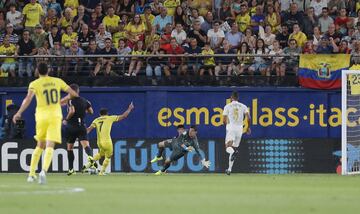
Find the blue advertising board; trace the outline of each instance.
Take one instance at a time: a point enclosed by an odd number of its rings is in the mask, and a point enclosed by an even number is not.
[[[240,101],[249,107],[251,118],[252,138],[339,138],[341,134],[341,96],[339,91],[322,91],[294,88],[252,88],[208,87],[113,87],[111,88],[81,88],[81,95],[91,101],[96,114],[87,117],[87,124],[91,123],[98,113],[100,108],[104,107],[108,108],[111,114],[119,114],[125,111],[130,102],[134,102],[135,108],[128,118],[113,126],[112,137],[117,139],[122,138],[167,138],[176,135],[176,126],[180,124],[188,125],[193,124],[198,124],[200,138],[225,138],[225,129],[222,123],[222,110],[227,102],[231,92],[237,90],[240,96]],[[0,99],[4,106],[6,100],[19,105],[26,94],[26,88],[0,88]],[[26,133],[27,137],[34,135],[34,114],[35,100],[24,115],[26,122]],[[94,134],[89,138],[95,138]],[[2,106],[3,113],[5,108]],[[64,107],[64,116],[66,111]]]

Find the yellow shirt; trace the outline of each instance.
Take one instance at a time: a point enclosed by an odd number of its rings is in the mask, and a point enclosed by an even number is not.
[[[137,50],[137,51],[134,50],[130,53],[133,55],[146,55],[146,51],[141,50]]]
[[[147,27],[146,22],[145,16],[146,15],[142,14],[140,16],[142,20],[142,22],[143,22],[145,26],[145,30],[148,31],[152,29],[148,29],[148,25]],[[154,22],[155,17],[154,15],[150,14],[148,17],[149,21],[151,25],[152,27]]]
[[[137,35],[143,33],[145,30],[145,24],[143,23],[140,25],[138,26],[132,25],[130,22],[125,28],[127,31],[133,35]]]
[[[209,57],[207,59],[206,57],[203,61],[205,66],[206,65],[210,65],[215,66],[215,62],[214,57]],[[210,49],[208,51],[204,49],[203,51],[202,49],[201,55],[214,55],[214,51]]]
[[[246,14],[242,16],[241,14],[237,15],[235,20],[239,27],[239,31],[241,32],[245,32],[245,30],[249,27],[251,22],[251,18],[249,14],[247,12]]]
[[[163,5],[166,9],[167,7],[167,15],[169,16],[173,16],[175,14],[175,10],[178,5],[180,5],[180,0],[165,0],[163,3]]]
[[[13,56],[15,54],[16,50],[16,46],[14,44],[10,44],[10,46],[9,47],[5,47],[5,45],[1,45],[0,48],[0,54],[2,55]],[[15,61],[15,59],[13,58],[5,58],[3,62],[6,63],[14,63]]]
[[[120,17],[116,15],[112,16],[114,17],[106,16],[103,18],[103,23],[105,26],[106,27],[118,27],[118,24],[120,20]]]
[[[356,5],[356,10],[354,11],[358,11],[360,8],[360,2],[357,2]]]
[[[77,14],[77,9],[79,6],[79,1],[77,0],[65,0],[64,5],[65,9],[66,8],[68,7],[72,9],[72,17],[75,17]]]
[[[118,44],[120,39],[126,39],[127,35],[126,36],[126,31],[120,31],[122,32],[117,32],[112,35],[112,40],[115,47],[118,48]]]
[[[101,116],[97,118],[92,122],[91,126],[94,128],[96,128],[97,134],[97,143],[100,144],[112,143],[111,135],[111,131],[112,125],[114,122],[118,121],[119,117],[117,116],[111,116],[105,115],[107,116]]]
[[[70,47],[72,42],[76,40],[77,36],[77,33],[74,32],[70,35],[66,34],[66,33],[62,35],[61,42],[62,45],[66,48]]]
[[[61,91],[66,91],[69,87],[62,79],[48,76],[44,77],[39,76],[41,77],[36,80],[32,81],[29,86],[29,90],[35,93],[37,103],[36,108],[36,115],[35,113],[36,120],[43,119],[58,117],[62,118],[62,111],[60,103],[61,97]]]
[[[289,40],[291,39],[295,39],[297,41],[297,45],[300,47],[303,47],[307,40],[307,36],[302,32],[298,32],[297,34],[292,33],[291,35],[290,33]]]
[[[41,15],[42,17],[44,14],[44,12],[41,5],[37,3],[33,4],[29,3],[24,6],[22,14],[27,16],[26,17],[25,27],[34,27],[38,24],[40,24]]]
[[[72,17],[69,21],[65,19],[67,18],[63,17],[60,19],[60,24],[61,28],[65,29],[67,27],[73,24],[73,19]]]

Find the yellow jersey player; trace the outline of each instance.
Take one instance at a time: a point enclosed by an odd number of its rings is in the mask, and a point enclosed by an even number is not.
[[[110,133],[111,133],[111,129],[114,122],[119,122],[127,117],[134,107],[133,103],[131,102],[127,110],[123,114],[119,115],[115,115],[109,116],[107,109],[100,109],[100,117],[96,118],[92,123],[87,129],[87,132],[90,133],[95,127],[97,132],[97,144],[99,148],[99,152],[94,157],[94,161],[98,161],[101,158],[105,156],[99,175],[103,175],[106,169],[110,162],[111,158],[113,154],[113,146]],[[91,165],[91,163],[88,163],[83,170],[88,169]]]
[[[40,63],[38,66],[40,77],[36,80],[30,83],[27,95],[23,101],[19,111],[14,115],[13,120],[14,124],[21,116],[21,115],[27,108],[35,95],[37,101],[35,117],[36,123],[36,133],[35,138],[37,141],[37,145],[32,155],[29,175],[27,181],[30,182],[34,182],[36,178],[35,172],[39,161],[43,151],[45,148],[44,162],[42,166],[42,170],[39,175],[39,184],[46,184],[46,173],[51,163],[55,144],[61,144],[61,135],[62,113],[61,104],[66,102],[73,97],[78,97],[78,94],[74,91],[61,79],[48,76],[48,65],[44,63]],[[65,91],[69,94],[61,100],[61,91]]]

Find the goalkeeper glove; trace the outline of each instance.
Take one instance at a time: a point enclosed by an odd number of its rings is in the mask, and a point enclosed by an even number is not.
[[[201,164],[207,168],[209,168],[211,166],[211,162],[210,161],[206,161],[204,158],[201,162]]]

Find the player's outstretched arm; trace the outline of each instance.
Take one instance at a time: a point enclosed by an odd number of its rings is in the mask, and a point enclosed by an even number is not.
[[[60,101],[62,106],[67,104],[69,100],[73,99],[71,98],[79,97],[78,93],[74,91],[74,90],[69,87],[68,88],[68,89],[64,91],[68,93],[69,94],[60,100],[62,101]]]
[[[31,102],[35,94],[32,90],[28,90],[27,96],[24,99],[20,108],[17,113],[13,116],[13,122],[16,123],[16,121],[20,119],[23,112],[27,109]]]
[[[91,127],[90,125],[87,129],[87,133],[89,134],[95,127],[91,125]]]
[[[123,114],[119,115],[118,116],[117,122],[122,120],[126,118],[134,108],[133,102],[131,102],[128,108]]]

